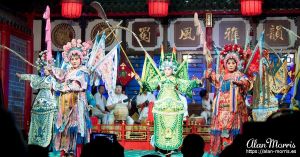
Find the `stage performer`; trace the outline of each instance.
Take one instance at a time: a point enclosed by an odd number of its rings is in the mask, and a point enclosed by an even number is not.
[[[150,56],[146,53],[142,76],[141,80],[137,74],[136,78],[145,90],[150,91],[156,90],[159,86],[160,89],[152,111],[154,115],[154,145],[160,149],[169,151],[177,149],[182,145],[183,121],[184,109],[184,105],[179,96],[178,91],[182,93],[186,93],[190,98],[192,95],[192,89],[201,86],[201,81],[197,79],[193,80],[189,80],[187,70],[187,63],[186,59],[178,68],[175,51],[174,49],[171,55],[165,57],[162,49],[160,61],[160,71],[157,69],[155,64]]]
[[[53,83],[54,83],[55,79],[51,76],[49,72],[45,67],[47,66],[46,55],[47,51],[43,51],[39,53],[39,57],[36,62],[40,75],[30,74],[21,74],[17,73],[16,75],[22,80],[26,80],[30,81],[30,84],[33,89],[39,90],[39,91],[33,103],[31,111],[31,119],[29,132],[28,139],[28,144],[41,146],[42,147],[46,147],[50,144],[52,137],[52,131],[53,127],[54,119],[57,113],[57,106],[56,102],[55,97],[51,91]]]
[[[251,109],[252,107],[252,115],[254,121],[265,121],[270,115],[278,110],[279,102],[275,95],[280,93],[287,83],[287,65],[286,58],[284,62],[280,60],[275,67],[273,62],[272,64],[271,61],[268,50],[263,50],[262,57],[261,56],[262,64],[262,72],[256,74],[253,80],[253,99]],[[254,59],[260,57],[258,52],[253,60],[257,60],[255,65],[254,63],[249,69],[253,69],[258,68],[259,63],[259,59]]]
[[[85,143],[89,142],[91,123],[89,117],[88,109],[89,107],[87,102],[86,93],[87,88],[89,79],[88,80],[89,73],[86,67],[82,65],[86,55],[91,47],[91,44],[86,42],[82,43],[80,39],[76,40],[72,38],[72,41],[63,46],[63,50],[62,56],[66,64],[70,64],[70,67],[65,70],[58,68],[52,67],[51,72],[60,83],[55,85],[54,89],[61,92],[59,99],[59,104],[57,120],[55,124],[54,146],[54,150],[59,151],[64,151],[66,154],[73,155],[75,154],[76,146],[79,143]]]
[[[239,71],[244,65],[242,61],[244,56],[244,52],[242,48],[236,44],[234,45],[226,45],[221,53],[220,60],[220,67],[225,69],[220,70],[220,74],[216,74],[210,67],[205,73],[205,77],[213,83],[216,88],[215,99],[214,98],[212,109],[213,109],[212,114],[211,135],[210,152],[205,154],[208,156],[218,156],[223,149],[227,146],[231,144],[235,136],[240,133],[241,128],[243,123],[247,121],[248,117],[247,110],[245,102],[245,95],[252,85],[250,80],[246,76],[246,75]]]

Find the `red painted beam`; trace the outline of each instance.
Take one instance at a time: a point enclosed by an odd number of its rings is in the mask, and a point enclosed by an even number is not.
[[[294,14],[292,15],[299,14],[300,14],[300,9],[293,9],[291,10],[271,10],[263,11],[263,14],[270,15],[289,15]],[[133,16],[148,16],[148,12],[108,12],[107,15],[109,17],[115,17],[126,16],[124,17]],[[168,13],[168,16],[186,16],[191,15],[193,16],[195,12],[196,12],[200,15],[205,15],[208,11],[173,11]],[[240,11],[209,11],[210,12],[214,15],[242,15]],[[97,14],[87,14],[87,16],[97,16]]]
[[[212,44],[213,42],[212,35],[212,27],[206,27],[206,37],[207,47],[211,52],[212,48]]]
[[[270,15],[291,15],[300,14],[300,9],[293,9],[289,10],[271,10],[263,11],[263,14]]]
[[[208,12],[210,12],[214,15],[238,15],[242,16],[240,11],[238,10],[239,11],[173,11],[168,13],[168,16],[193,16],[195,12],[196,12],[200,15],[204,15]],[[111,18],[118,17],[150,17],[147,10],[144,12],[107,12],[107,17]],[[263,14],[268,15],[296,15],[300,14],[300,9],[293,9],[289,10],[269,10],[263,11]],[[97,13],[83,13],[82,16],[87,17],[93,17],[97,18],[98,17]],[[59,13],[53,13],[52,12],[51,17],[58,18],[62,18],[61,14]],[[42,15],[44,14],[38,13],[33,17],[38,18],[42,18]]]
[[[242,14],[238,11],[180,11],[178,12],[171,12],[167,15],[172,16],[179,16],[194,15],[195,12],[199,13],[197,14],[200,15],[204,15],[208,12],[210,12],[214,15],[240,15]]]

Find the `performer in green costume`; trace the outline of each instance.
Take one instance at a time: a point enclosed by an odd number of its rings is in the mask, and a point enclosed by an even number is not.
[[[158,86],[160,89],[157,99],[154,104],[153,110],[154,118],[154,142],[157,147],[163,150],[173,150],[177,149],[181,146],[183,138],[182,137],[183,129],[182,125],[183,123],[184,105],[181,100],[178,94],[179,92],[184,93],[191,98],[192,94],[192,89],[197,87],[202,84],[200,80],[194,78],[194,80],[189,80],[188,75],[188,64],[185,59],[178,68],[175,51],[170,55],[165,57],[163,51],[162,51],[161,55],[159,71],[151,57],[146,53],[142,76],[141,80],[137,74],[136,77],[142,87],[148,91],[152,91],[157,89]]]

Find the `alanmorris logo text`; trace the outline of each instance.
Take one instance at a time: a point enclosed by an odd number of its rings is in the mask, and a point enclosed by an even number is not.
[[[260,143],[259,143],[257,139],[253,138],[252,138],[247,141],[246,146],[248,148],[256,149],[257,147],[257,149],[261,148],[278,149],[283,149],[292,148],[290,149],[296,148],[296,146],[293,141],[291,141],[288,143],[282,143],[279,141],[275,139],[269,138],[267,138],[264,142]]]

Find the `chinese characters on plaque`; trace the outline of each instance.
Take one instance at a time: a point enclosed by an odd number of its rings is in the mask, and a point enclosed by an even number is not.
[[[139,30],[138,34],[140,39],[141,40],[145,42],[150,43],[151,35],[150,31],[150,27],[140,27]]]
[[[182,40],[189,40],[187,39],[194,41],[195,39],[195,35],[192,36],[192,27],[186,27],[182,28],[180,32],[181,32],[180,35],[179,39]]]
[[[238,40],[240,39],[239,35],[239,31],[237,27],[233,26],[234,27],[227,27],[225,32],[224,35],[224,40],[230,41],[231,42],[236,40],[234,39]]]
[[[174,24],[174,31],[171,33],[174,33],[174,42],[177,48],[178,47],[198,47],[200,43],[199,35],[198,37],[196,34],[196,29],[194,25],[193,21],[176,21]]]
[[[277,39],[280,40],[284,40],[283,37],[282,29],[282,25],[271,25],[270,28],[269,34],[266,36],[268,36],[270,40],[276,41]]]
[[[285,31],[283,27],[290,29],[291,26],[289,21],[287,20],[266,20],[264,25],[265,33],[265,41],[268,45],[272,47],[285,46],[289,46],[289,40],[288,33],[289,32]]]
[[[141,41],[142,45],[145,47],[155,47],[157,44],[157,36],[160,36],[159,29],[158,30],[159,24],[153,21],[154,22],[134,22],[132,25],[132,31],[135,32],[138,37]],[[139,45],[135,38],[132,38],[132,45],[135,47],[139,47]]]
[[[219,44],[218,45],[222,47],[224,45],[229,44],[233,44],[237,39],[237,43],[241,45],[244,45],[246,36],[246,23],[243,21],[221,21],[219,24],[219,30],[215,30],[218,31],[219,36],[217,39]],[[215,37],[214,39],[216,39]]]

